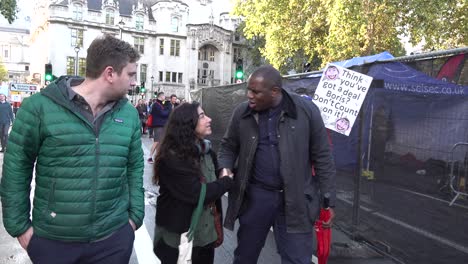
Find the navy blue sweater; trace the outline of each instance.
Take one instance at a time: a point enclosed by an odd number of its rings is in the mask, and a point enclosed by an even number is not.
[[[7,102],[3,103],[0,102],[0,124],[9,124],[13,122],[14,118],[12,109],[11,105]]]

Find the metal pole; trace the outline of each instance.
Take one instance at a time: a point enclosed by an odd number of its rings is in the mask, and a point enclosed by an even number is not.
[[[78,56],[80,48],[77,45],[75,48],[76,55],[75,58],[75,68],[74,75],[77,76],[78,76],[78,67],[79,65],[78,60],[79,60]]]
[[[154,76],[152,76],[151,79],[151,93],[150,98],[151,100],[154,96]]]
[[[118,24],[119,25],[120,33],[120,38],[122,41],[123,26],[124,28],[125,22],[123,22],[123,17]]]
[[[357,153],[358,167],[355,172],[354,185],[355,185],[354,192],[353,206],[352,217],[352,234],[354,239],[358,238],[359,215],[360,205],[360,199],[361,177],[363,165],[362,154],[362,134],[364,123],[364,121],[362,106],[359,113],[360,120],[358,130],[358,143],[357,141],[358,146]]]

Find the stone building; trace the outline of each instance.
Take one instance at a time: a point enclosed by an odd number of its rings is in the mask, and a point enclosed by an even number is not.
[[[138,94],[137,98],[149,98],[158,91],[164,91],[166,95],[173,94],[187,98],[190,90],[205,86],[212,86],[233,83],[237,58],[241,56],[242,46],[241,41],[234,32],[240,22],[240,18],[229,16],[230,6],[229,0],[79,0],[40,0],[32,2],[35,4],[31,24],[31,73],[43,73],[45,63],[53,64],[53,72],[55,76],[76,74],[85,76],[86,49],[95,38],[103,34],[111,34],[133,44],[142,55],[138,67],[138,85],[145,88],[145,92]],[[141,87],[135,87],[134,92]]]
[[[30,65],[29,42],[30,26],[30,18],[26,11],[20,10],[15,21],[11,24],[2,16],[0,14],[0,61],[7,71],[7,74],[5,82],[6,85],[12,82],[16,83],[20,82],[22,83],[29,82],[30,78],[30,73],[29,69]]]

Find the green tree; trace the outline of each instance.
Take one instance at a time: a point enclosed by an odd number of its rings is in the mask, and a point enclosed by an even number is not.
[[[467,8],[465,0],[436,0],[429,2],[424,0],[401,1],[397,0],[236,0],[233,13],[245,17],[245,25],[244,32],[247,39],[257,36],[265,38],[265,45],[260,50],[261,54],[272,64],[279,68],[291,62],[292,58],[302,53],[307,61],[320,61],[322,65],[328,62],[387,51],[397,56],[405,54],[400,40],[400,36],[408,36],[413,44],[424,41],[426,49],[441,49],[464,45],[468,43],[468,34]]]
[[[16,19],[17,7],[17,1],[15,0],[1,0],[0,3],[0,14],[4,16],[10,24]]]
[[[5,81],[9,80],[8,79],[8,72],[2,61],[0,59],[0,82]]]
[[[266,62],[260,51],[264,47],[265,43],[264,37],[260,36],[254,36],[245,40],[244,45],[244,53],[245,57],[242,58],[244,63],[244,73],[246,77],[250,75],[256,68],[262,65]],[[241,22],[239,26],[236,29],[236,33],[240,36],[245,36],[244,30],[245,26],[245,22]]]
[[[423,0],[414,1],[405,1],[405,3],[394,1],[400,10],[397,17],[401,21],[400,25],[405,29],[403,33],[410,36],[410,42],[414,45],[424,40],[425,44],[424,47],[429,50],[436,49],[442,49],[468,45],[468,8],[466,0],[440,0],[427,2]]]

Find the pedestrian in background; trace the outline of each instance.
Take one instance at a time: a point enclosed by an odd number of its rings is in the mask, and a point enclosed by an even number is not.
[[[171,110],[172,110],[180,104],[178,103],[177,102],[178,98],[177,97],[175,94],[172,94],[170,97],[170,106]]]
[[[229,201],[225,221],[225,227],[233,231],[235,219],[239,218],[240,226],[237,235],[238,245],[234,253],[234,264],[256,263],[263,247],[268,233],[273,225],[276,244],[283,264],[310,264],[313,251],[313,226],[320,209],[320,196],[329,198],[331,208],[335,204],[335,169],[328,142],[326,131],[318,108],[311,102],[306,101],[297,95],[290,94],[282,89],[282,77],[276,69],[270,66],[263,66],[256,70],[249,79],[247,85],[247,93],[248,101],[240,104],[235,109],[221,143],[219,154],[219,165],[223,173],[230,173],[238,161],[234,185],[229,193]],[[329,222],[324,223],[324,228],[330,228],[334,213],[332,208],[332,216]],[[312,177],[312,164],[315,169],[316,176]]]
[[[142,134],[146,134],[146,123],[148,114],[147,110],[147,106],[144,99],[139,99],[136,108],[138,112],[141,123]]]
[[[151,114],[151,111],[153,103],[156,99],[150,99],[147,105],[147,109],[148,117],[149,119],[149,115]],[[147,129],[149,138],[153,138],[153,131],[152,122],[150,125],[147,121]]]
[[[153,163],[153,157],[155,153],[164,131],[164,127],[166,123],[172,108],[165,100],[164,92],[160,92],[157,94],[157,98],[152,105],[151,112],[153,120],[152,126],[153,128],[153,143],[150,152],[150,156],[147,161],[150,163]]]
[[[24,101],[19,111],[11,133],[9,146],[5,154],[1,184],[1,192],[4,227],[10,235],[17,238],[22,247],[26,250],[33,263],[128,263],[133,249],[134,231],[142,225],[144,216],[143,170],[144,164],[138,113],[126,98],[127,89],[136,84],[137,62],[140,56],[131,44],[107,35],[94,39],[87,51],[85,79],[75,76],[63,76]],[[30,186],[35,168],[35,191],[31,220]]]
[[[192,258],[192,264],[209,264],[214,262],[214,248],[222,243],[223,237],[222,230],[221,203],[220,198],[230,187],[233,181],[232,174],[223,174],[217,180],[217,163],[216,156],[209,141],[204,138],[211,134],[211,119],[203,111],[197,102],[191,104],[187,103],[175,108],[171,114],[166,127],[166,131],[158,148],[154,168],[154,182],[160,185],[160,196],[158,196],[154,244],[154,251],[163,264],[176,264],[179,253],[180,236],[189,229],[192,213],[197,205],[202,183],[207,183],[206,196],[204,202],[204,208],[194,234]]]
[[[7,103],[6,97],[4,94],[0,94],[0,137],[1,147],[0,152],[4,152],[7,145],[9,132],[9,129],[14,119],[12,107],[8,101]]]

